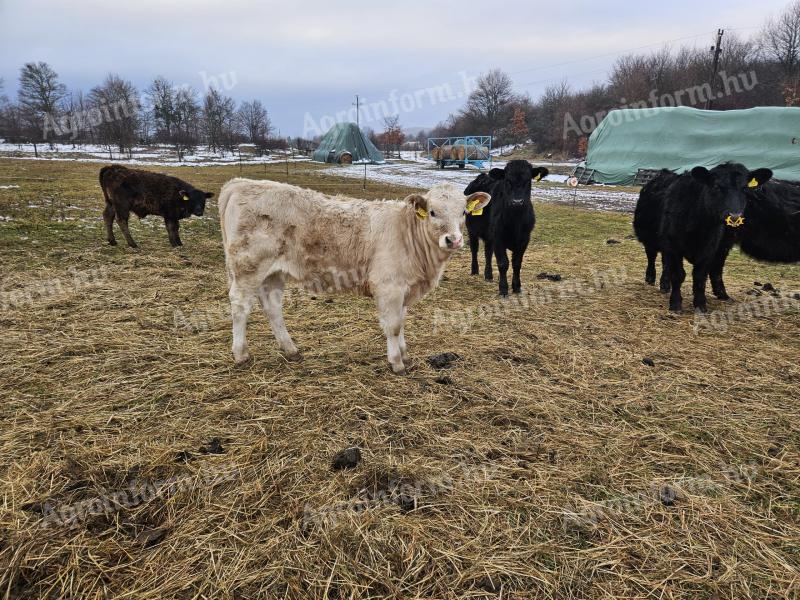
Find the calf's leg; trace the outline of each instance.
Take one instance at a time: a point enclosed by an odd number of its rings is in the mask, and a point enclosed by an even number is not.
[[[500,296],[508,296],[508,285],[507,274],[509,266],[509,260],[507,254],[506,248],[496,244],[494,248],[494,252],[499,273],[499,292]]]
[[[284,281],[280,275],[275,274],[265,279],[258,293],[260,302],[269,322],[274,335],[281,349],[289,360],[300,360],[300,355],[286,328],[282,312],[282,304],[284,288]]]
[[[671,288],[670,276],[668,271],[667,262],[663,252],[662,255],[662,272],[660,280],[660,291],[663,293],[669,293]]]
[[[521,269],[523,258],[526,248],[524,247],[512,252],[512,267],[513,271],[512,280],[512,292],[515,294],[521,294]]]
[[[128,227],[128,223],[129,213],[125,212],[124,214],[117,210],[116,213],[116,220],[118,225],[124,236],[129,247],[134,248],[138,247],[136,243],[133,239],[131,235]]]
[[[484,246],[485,264],[484,277],[486,281],[493,281],[492,260],[493,250],[491,241],[484,240]]]
[[[655,248],[648,246],[645,250],[647,258],[647,264],[645,276],[645,282],[650,285],[655,285],[656,271],[655,263],[658,252]]]
[[[723,248],[715,257],[712,262],[709,270],[709,274],[713,293],[719,300],[732,300],[727,293],[723,279],[723,274],[724,266],[731,248]]]
[[[673,253],[664,253],[666,264],[666,268],[669,274],[671,286],[671,293],[669,306],[669,310],[673,312],[680,312],[682,309],[682,302],[681,287],[686,275],[683,265],[683,258]]]
[[[235,280],[231,284],[229,295],[231,306],[232,325],[233,335],[232,351],[236,364],[241,364],[247,361],[250,357],[246,337],[247,320],[254,301],[255,290],[250,289],[250,286],[243,286]]]
[[[170,243],[172,247],[182,246],[182,242],[179,236],[179,221],[171,219],[165,219],[165,224],[168,234]]]
[[[403,295],[399,293],[386,293],[376,296],[376,301],[380,323],[387,340],[387,357],[393,372],[399,375],[404,375],[406,371],[403,359],[403,350],[401,346],[401,337],[403,337],[403,320],[404,316]],[[402,343],[404,347],[404,338]]]
[[[477,235],[473,235],[470,231],[469,238],[470,247],[471,255],[471,275],[478,275],[479,273],[478,255],[479,245],[479,239]]]
[[[408,361],[408,356],[406,343],[404,333],[404,327],[407,310],[405,305],[402,310],[401,325],[400,333],[398,337],[400,351],[401,353],[401,358],[404,364]]]
[[[693,279],[692,285],[693,289],[693,304],[696,311],[705,313],[707,310],[706,283],[709,274],[708,265],[705,263],[700,263],[694,266],[692,275]]]
[[[113,229],[113,224],[115,216],[115,211],[113,206],[110,202],[106,202],[106,207],[103,213],[103,219],[104,219],[107,236],[107,240],[109,244],[113,246],[117,244],[114,234]]]

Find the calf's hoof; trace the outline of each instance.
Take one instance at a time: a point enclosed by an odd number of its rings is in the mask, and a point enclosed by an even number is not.
[[[706,305],[701,305],[699,306],[695,306],[694,308],[696,313],[701,314],[703,314],[708,313],[708,309]]]
[[[117,244],[116,240],[114,239],[108,239],[108,244],[112,246],[116,246]]]
[[[662,293],[669,293],[671,290],[671,286],[667,284],[661,284],[658,290]]]
[[[671,303],[669,307],[669,311],[675,313],[680,313],[682,310],[682,304],[680,303]]]
[[[716,298],[722,301],[732,301],[732,299],[727,293],[723,292],[719,293],[715,293]]]
[[[516,288],[512,290],[513,295],[514,294],[521,294],[522,292],[521,288]]]
[[[302,360],[302,356],[299,352],[296,352],[292,353],[284,353],[284,358],[289,362],[301,362]]]
[[[407,370],[403,364],[398,364],[400,365],[390,365],[392,370],[393,374],[400,376],[404,376],[407,374]]]
[[[133,249],[136,249],[140,246],[134,242],[132,243],[128,243],[128,246]]]
[[[246,350],[242,352],[234,353],[234,361],[236,367],[241,366],[247,364],[251,359],[250,353]]]
[[[488,273],[484,275],[484,279],[487,281],[493,281],[493,275],[490,273]]]

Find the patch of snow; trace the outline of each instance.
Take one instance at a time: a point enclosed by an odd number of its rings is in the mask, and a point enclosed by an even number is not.
[[[38,156],[34,156],[34,148],[32,144],[18,144],[0,143],[0,156],[26,160],[68,161],[90,163],[117,163],[148,166],[184,166],[195,167],[236,164],[240,163],[239,154],[227,152],[223,155],[214,153],[205,148],[198,148],[194,153],[185,155],[183,161],[178,161],[174,148],[163,145],[148,147],[134,147],[132,151],[133,158],[129,158],[127,153],[123,154],[100,145],[88,144],[78,145],[74,147],[70,144],[54,144],[53,148],[46,144],[38,145]],[[288,152],[277,151],[268,155],[262,156],[243,155],[240,161],[244,164],[259,164],[285,162]],[[310,157],[295,155],[289,161],[300,162],[309,161]]]
[[[0,185],[0,190],[19,189],[20,189],[20,186],[16,185]]]

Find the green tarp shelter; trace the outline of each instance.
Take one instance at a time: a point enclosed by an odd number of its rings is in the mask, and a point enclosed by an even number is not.
[[[343,164],[364,162],[373,163],[381,163],[385,162],[382,154],[371,142],[355,123],[337,123],[324,136],[319,146],[313,155],[313,160],[318,162],[337,163]]]
[[[639,169],[669,169],[680,173],[696,166],[713,167],[725,162],[739,162],[751,169],[764,167],[772,169],[778,179],[800,181],[800,108],[772,107],[761,107],[744,110],[708,111],[685,107],[667,108],[623,109],[610,112],[590,136],[585,166],[596,171],[591,180],[598,183],[631,185]]]

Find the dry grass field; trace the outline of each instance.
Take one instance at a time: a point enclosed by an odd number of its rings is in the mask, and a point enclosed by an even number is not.
[[[439,289],[410,310],[406,335],[413,360],[408,377],[391,375],[374,307],[368,299],[291,291],[286,299],[286,322],[305,359],[289,364],[279,355],[265,317],[254,310],[249,331],[252,363],[235,369],[230,352],[227,293],[216,206],[212,201],[204,218],[182,221],[183,249],[171,250],[160,219],[130,220],[139,250],[105,244],[97,164],[1,159],[0,190],[0,241],[0,344],[0,598],[127,599],[384,598],[800,598],[800,399],[800,266],[757,264],[734,251],[725,274],[734,305],[710,299],[710,318],[668,314],[665,297],[643,283],[644,253],[631,235],[630,215],[586,211],[537,203],[537,228],[524,264],[522,300],[500,301],[494,285],[469,276],[469,251],[456,254]],[[293,164],[287,181],[329,192],[370,198],[401,197],[411,190],[320,175],[313,164]],[[240,172],[233,166],[162,169],[212,191]],[[338,451],[358,446],[363,460],[353,469],[334,471],[330,463]],[[243,175],[287,180],[284,165],[246,166]],[[461,356],[449,369],[435,369],[426,359],[448,351]],[[560,282],[535,278],[541,272],[562,275]]]

